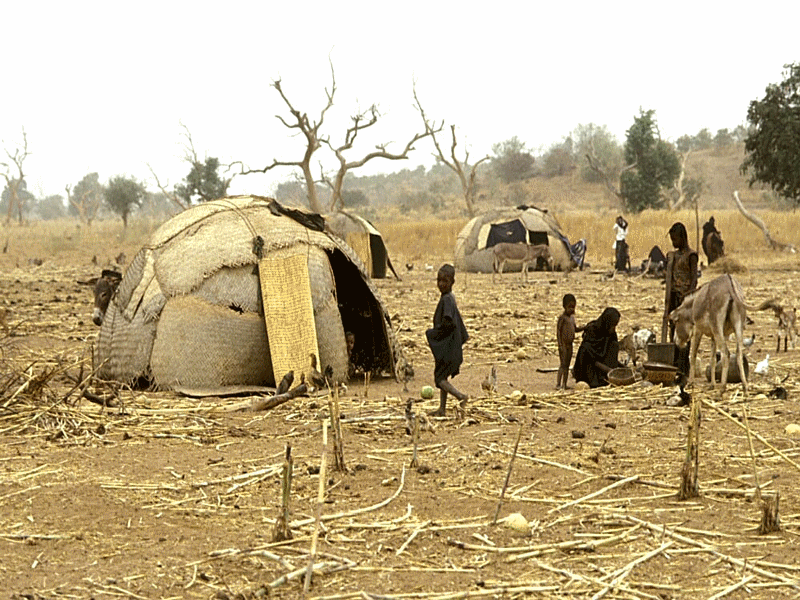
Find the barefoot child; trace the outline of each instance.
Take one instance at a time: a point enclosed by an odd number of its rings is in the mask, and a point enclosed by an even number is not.
[[[573,345],[576,332],[583,331],[585,327],[576,327],[574,317],[576,306],[576,300],[574,295],[568,293],[563,298],[562,303],[564,311],[559,317],[557,323],[557,339],[560,362],[556,389],[566,389],[567,385],[570,364],[573,352]]]
[[[437,286],[441,294],[433,319],[433,328],[426,330],[426,337],[435,360],[434,380],[436,387],[440,389],[440,408],[432,414],[436,416],[445,416],[446,400],[449,392],[463,404],[469,396],[458,391],[448,379],[458,374],[460,366],[463,361],[462,346],[469,338],[452,292],[455,274],[453,265],[445,264],[439,270],[437,276]]]

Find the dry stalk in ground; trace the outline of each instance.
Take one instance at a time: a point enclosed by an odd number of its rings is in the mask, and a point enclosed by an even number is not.
[[[291,452],[291,444],[287,443],[286,448],[285,458],[282,471],[281,502],[281,508],[275,524],[273,539],[276,542],[284,541],[292,538],[292,534],[288,526],[289,506],[291,495],[291,491],[293,464]]]

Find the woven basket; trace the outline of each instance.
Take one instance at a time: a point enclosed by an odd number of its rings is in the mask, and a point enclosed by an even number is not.
[[[673,370],[646,370],[647,380],[655,384],[662,383],[672,383],[675,379],[677,373],[677,369]]]

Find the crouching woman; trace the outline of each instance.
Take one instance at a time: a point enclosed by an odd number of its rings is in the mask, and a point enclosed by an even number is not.
[[[584,331],[582,341],[578,350],[573,370],[574,379],[578,382],[584,381],[592,388],[607,385],[607,373],[613,369],[622,366],[618,360],[619,346],[616,330],[621,315],[616,308],[608,307],[603,312],[598,319],[592,321],[587,324]]]

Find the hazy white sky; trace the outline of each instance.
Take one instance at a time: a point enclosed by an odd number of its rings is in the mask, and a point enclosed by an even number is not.
[[[334,63],[337,88],[335,103],[325,120],[334,143],[340,141],[351,114],[376,102],[384,116],[351,156],[358,159],[378,143],[397,142],[389,147],[399,151],[421,122],[413,107],[412,80],[429,116],[457,126],[461,142],[467,144],[474,158],[490,153],[492,145],[516,135],[534,150],[560,141],[579,124],[603,124],[622,141],[640,107],[655,110],[662,135],[670,140],[705,127],[713,132],[745,123],[749,101],[761,98],[767,85],[781,80],[783,64],[800,60],[796,34],[800,3],[768,0],[746,5],[680,0],[669,2],[490,2],[477,6],[464,2],[244,2],[207,3],[160,0],[156,2],[29,2],[5,3],[3,11],[0,139],[8,150],[19,144],[24,126],[31,154],[24,166],[29,189],[38,195],[61,193],[90,172],[98,172],[102,181],[119,174],[134,175],[154,189],[147,162],[170,187],[185,175],[181,121],[190,129],[199,155],[218,156],[222,162],[241,160],[255,168],[280,160],[299,160],[305,146],[274,118],[287,110],[271,84],[278,77],[295,107],[316,119],[325,102],[324,88],[330,85],[329,53]],[[274,182],[291,177],[289,168],[265,176],[236,177],[231,192],[271,193]],[[407,162],[372,161],[368,172],[390,172],[432,162],[429,143],[423,140]]]

